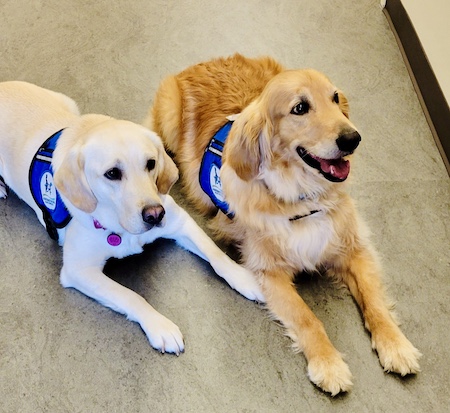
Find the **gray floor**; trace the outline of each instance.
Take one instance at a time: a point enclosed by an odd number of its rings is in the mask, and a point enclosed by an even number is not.
[[[449,403],[450,359],[449,299],[450,294],[449,219],[450,181],[437,150],[396,43],[377,0],[295,1],[272,2],[259,0],[166,2],[145,0],[126,1],[0,0],[0,80],[23,79],[67,94],[78,101],[83,111],[101,113],[140,122],[162,77],[204,59],[240,52],[250,56],[271,55],[290,68],[313,67],[326,73],[350,98],[352,118],[364,137],[353,165],[353,194],[373,233],[373,240],[383,258],[387,281],[406,335],[423,352],[422,373],[405,380],[382,372],[357,308],[346,290],[338,290],[322,279],[308,280],[298,286],[302,295],[323,322],[335,346],[344,353],[354,376],[354,388],[349,394],[332,398],[315,388],[306,377],[305,359],[291,351],[290,341],[259,305],[245,300],[216,278],[207,264],[167,241],[155,243],[141,255],[108,264],[109,275],[142,294],[160,311],[179,325],[187,340],[186,352],[179,357],[160,354],[150,347],[139,327],[73,290],[64,290],[58,282],[62,253],[38,223],[30,209],[13,196],[0,201],[0,400],[0,412],[288,412],[447,412]],[[176,187],[174,197],[185,205]]]

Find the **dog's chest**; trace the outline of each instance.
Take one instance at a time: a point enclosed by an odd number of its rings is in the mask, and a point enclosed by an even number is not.
[[[108,245],[108,248],[112,257],[117,258],[123,258],[130,255],[138,254],[142,253],[145,243],[140,236],[136,235],[126,234],[122,234],[121,238],[120,245],[114,246],[116,245]]]
[[[335,242],[335,233],[332,219],[321,211],[320,213],[300,219],[291,223],[286,229],[285,236],[283,240],[288,259],[292,260],[298,269],[312,270],[324,263],[327,254]]]

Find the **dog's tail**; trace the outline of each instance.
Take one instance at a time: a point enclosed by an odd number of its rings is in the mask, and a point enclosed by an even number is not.
[[[153,105],[143,125],[156,132],[162,139],[166,148],[173,153],[177,154],[178,144],[182,134],[181,125],[181,115],[182,101],[181,92],[177,80],[174,76],[169,76],[163,80],[156,94]]]

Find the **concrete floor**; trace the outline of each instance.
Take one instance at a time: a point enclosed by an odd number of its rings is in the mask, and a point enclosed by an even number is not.
[[[92,1],[48,0],[44,1],[0,0],[0,80],[24,80],[65,93],[78,101],[83,112],[102,113],[139,122],[144,116],[161,78],[207,58],[239,52],[251,56],[269,54],[290,68],[313,67],[326,73],[350,98],[352,119],[364,136],[354,162],[352,193],[373,232],[373,240],[383,258],[386,278],[406,335],[423,353],[421,374],[405,379],[382,372],[358,311],[347,290],[339,290],[322,279],[304,280],[297,288],[324,324],[333,343],[344,353],[354,376],[354,389],[348,394],[332,398],[317,389],[307,380],[304,356],[292,353],[289,340],[260,306],[244,299],[216,277],[207,264],[168,241],[154,243],[142,255],[108,263],[108,274],[146,297],[156,308],[179,325],[186,338],[186,352],[180,356],[162,355],[152,349],[138,326],[75,291],[63,289],[58,282],[62,254],[27,207],[13,195],[0,202],[0,401],[0,412],[159,412],[227,413],[232,412],[447,412],[449,408],[450,357],[449,330],[450,263],[449,252],[450,226],[450,181],[438,152],[393,35],[376,0],[288,0],[281,2],[250,0],[169,2],[142,0]],[[204,225],[175,188],[172,195]]]

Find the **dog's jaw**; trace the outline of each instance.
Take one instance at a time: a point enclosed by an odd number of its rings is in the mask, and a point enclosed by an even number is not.
[[[317,170],[328,180],[332,182],[342,182],[346,180],[350,172],[350,162],[342,157],[334,159],[324,159],[310,153],[301,146],[297,147],[297,152],[301,159],[309,166]]]

